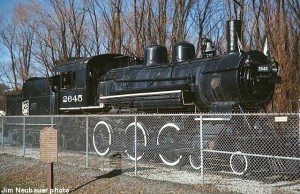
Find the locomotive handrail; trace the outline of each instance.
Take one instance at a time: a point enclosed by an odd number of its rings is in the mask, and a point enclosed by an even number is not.
[[[146,96],[156,95],[171,94],[180,93],[183,91],[179,90],[170,90],[172,91],[167,91],[153,92],[137,93],[129,94],[117,95],[107,96],[103,96],[99,97],[100,100],[105,99],[118,98],[129,97]]]
[[[174,92],[174,90],[190,90],[190,86],[185,83],[183,84],[179,84],[167,86],[150,88],[147,88],[147,90],[143,90],[145,94],[145,92],[152,92],[165,91],[169,91],[171,88]],[[111,93],[111,95],[119,95],[124,94],[126,91],[126,94],[141,93],[142,93],[140,88],[136,88],[138,89],[126,89],[125,91],[123,90],[117,90]]]
[[[230,71],[239,69],[239,67],[236,67],[232,68],[227,68],[215,70],[203,71],[202,74],[207,74],[216,73]]]
[[[88,106],[86,107],[74,107],[64,108],[60,108],[60,110],[90,110],[104,108],[100,106]]]
[[[132,80],[113,80],[116,82],[142,82],[157,81],[167,81],[182,80],[187,80],[187,81],[195,79],[195,76],[187,76],[183,77],[179,77],[165,78],[150,79],[146,79]]]

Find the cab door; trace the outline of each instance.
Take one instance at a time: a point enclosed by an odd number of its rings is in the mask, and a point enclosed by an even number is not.
[[[65,111],[63,110],[70,111],[75,110],[79,110],[83,107],[87,107],[86,80],[86,69],[84,68],[76,70],[72,71],[66,72],[61,73],[61,77],[60,98],[60,110]]]

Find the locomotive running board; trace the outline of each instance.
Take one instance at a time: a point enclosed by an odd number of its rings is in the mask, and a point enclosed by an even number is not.
[[[133,97],[146,96],[153,96],[158,95],[171,94],[175,94],[183,92],[180,90],[173,90],[171,91],[166,91],[154,92],[138,93],[129,94],[117,95],[107,96],[103,96],[98,99],[102,100],[106,99],[121,98]]]
[[[80,110],[94,110],[104,108],[100,106],[90,106],[88,107],[76,107],[64,108],[60,108],[61,111],[65,111]]]

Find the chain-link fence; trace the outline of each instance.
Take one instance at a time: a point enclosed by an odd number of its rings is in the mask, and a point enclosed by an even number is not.
[[[39,132],[45,127],[52,127],[58,130],[58,136],[59,162],[75,165],[87,166],[92,168],[148,178],[190,184],[220,184],[224,181],[236,180],[243,181],[254,181],[263,183],[281,181],[300,181],[300,167],[300,114],[192,114],[110,115],[43,116],[13,117],[0,117],[1,128],[0,133],[1,152],[5,152],[39,158]]]

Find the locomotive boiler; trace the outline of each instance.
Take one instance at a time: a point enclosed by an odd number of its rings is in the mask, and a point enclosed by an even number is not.
[[[235,109],[242,109],[242,111],[257,111],[266,107],[272,98],[275,84],[281,81],[277,75],[278,71],[277,61],[256,50],[245,52],[238,48],[238,34],[240,34],[241,24],[239,20],[227,21],[228,35],[227,34],[228,43],[227,54],[220,56],[214,56],[213,51],[206,48],[207,57],[196,59],[194,46],[190,43],[186,42],[180,42],[173,47],[172,59],[172,63],[168,63],[168,57],[166,48],[158,45],[150,45],[145,49],[144,60],[144,64],[137,66],[132,66],[110,70],[103,76],[98,84],[97,94],[100,107],[113,107],[117,108],[124,107],[136,108],[138,110],[157,112],[180,111],[191,111],[195,106],[201,111],[231,111]]]
[[[272,98],[274,89],[275,81],[278,77],[276,71],[272,70],[277,67],[275,62],[268,59],[263,53],[256,51],[251,51],[240,54],[238,53],[231,53],[227,55],[217,57],[202,59],[187,58],[184,54],[184,49],[194,50],[193,46],[189,43],[183,42],[176,45],[173,49],[180,52],[174,54],[174,56],[185,57],[185,60],[175,58],[173,64],[166,63],[166,58],[161,60],[156,54],[166,50],[164,47],[154,45],[147,47],[145,56],[154,60],[145,59],[144,65],[111,70],[103,77],[103,81],[99,82],[98,86],[99,106],[104,107],[129,107],[141,110],[165,112],[166,111],[187,111],[196,106],[201,111],[230,111],[234,108],[241,108],[247,111],[257,111],[263,108],[269,103]],[[166,57],[166,52],[162,54]],[[181,47],[179,50],[175,47]]]

